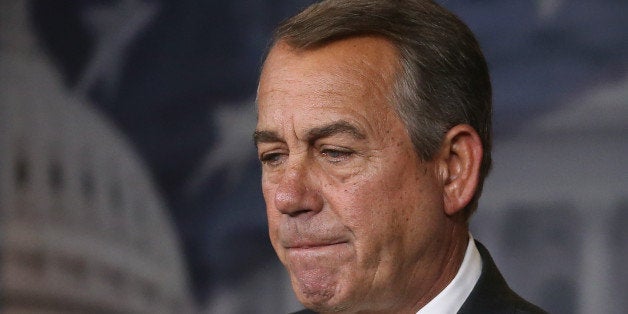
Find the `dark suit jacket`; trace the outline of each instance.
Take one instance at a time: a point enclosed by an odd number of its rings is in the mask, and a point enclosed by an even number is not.
[[[482,272],[479,279],[471,293],[458,312],[460,314],[467,314],[518,313],[525,313],[540,314],[546,312],[525,300],[512,291],[499,271],[488,251],[482,244],[476,241],[476,245],[481,256],[482,260]],[[316,313],[310,310],[302,310],[293,314],[301,314]]]

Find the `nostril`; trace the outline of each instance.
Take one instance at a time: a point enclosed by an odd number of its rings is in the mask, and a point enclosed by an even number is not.
[[[291,217],[295,217],[303,215],[305,215],[312,212],[312,210],[308,209],[300,209],[302,210],[298,210],[286,213]]]

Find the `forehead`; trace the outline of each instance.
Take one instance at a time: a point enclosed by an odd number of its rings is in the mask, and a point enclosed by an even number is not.
[[[386,40],[378,37],[357,37],[340,40],[314,49],[296,49],[283,42],[277,43],[271,50],[265,62],[260,79],[258,90],[259,119],[258,124],[279,123],[279,120],[317,112],[317,116],[307,119],[316,119],[335,114],[356,114],[368,119],[392,110],[390,97],[397,70],[397,51],[393,44]]]

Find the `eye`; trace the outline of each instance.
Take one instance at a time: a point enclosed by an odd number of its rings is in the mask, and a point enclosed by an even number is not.
[[[348,159],[352,156],[354,152],[353,151],[348,149],[332,148],[325,148],[320,151],[321,155],[328,159],[329,162],[334,163],[338,163],[344,161]]]
[[[267,153],[262,153],[259,158],[262,164],[270,166],[276,166],[280,164],[283,160],[285,156],[285,154],[280,152],[269,152]]]

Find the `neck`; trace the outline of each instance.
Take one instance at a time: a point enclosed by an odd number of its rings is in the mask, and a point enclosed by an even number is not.
[[[467,247],[469,239],[469,232],[466,224],[455,223],[445,241],[440,245],[444,246],[440,259],[433,261],[439,265],[436,274],[430,285],[420,299],[414,304],[412,313],[415,313],[440,293],[453,279],[456,275],[462,263]]]

